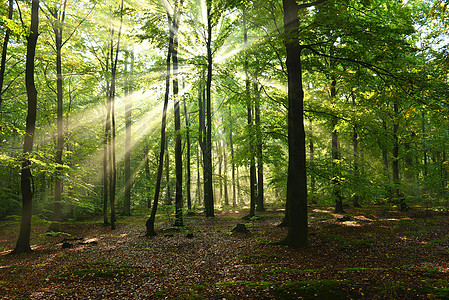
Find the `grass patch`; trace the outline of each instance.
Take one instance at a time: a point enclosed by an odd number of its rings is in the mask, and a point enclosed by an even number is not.
[[[275,290],[276,294],[276,299],[294,299],[298,298],[303,299],[330,299],[334,300],[341,299],[346,299],[346,295],[343,290],[339,281],[333,280],[312,280],[308,281],[290,282],[277,286]]]
[[[273,270],[264,272],[264,275],[268,275],[268,276],[272,275],[281,274],[294,274],[311,273],[318,272],[321,270],[315,269],[308,269],[304,270],[296,269],[283,269],[279,270]]]
[[[272,254],[252,254],[254,255],[243,256],[229,259],[227,259],[231,261],[234,260],[245,260],[257,258],[276,258],[276,255]]]
[[[338,273],[355,272],[372,271],[388,271],[388,269],[384,268],[369,268],[359,267],[356,267],[352,268],[346,268],[342,270],[338,271]]]
[[[158,292],[151,294],[153,295],[148,296],[148,299],[152,299],[158,297],[162,297],[168,293],[170,291],[168,290],[163,290]]]

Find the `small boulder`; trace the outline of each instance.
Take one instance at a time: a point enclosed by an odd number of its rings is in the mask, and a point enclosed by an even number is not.
[[[67,242],[63,242],[62,247],[62,249],[66,249],[73,248],[73,244]]]
[[[246,228],[245,224],[241,223],[238,223],[235,227],[231,232],[234,234],[235,233],[239,233],[250,234],[250,231]]]

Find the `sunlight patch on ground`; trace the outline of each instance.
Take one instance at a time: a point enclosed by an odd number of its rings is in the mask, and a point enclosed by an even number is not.
[[[344,226],[353,227],[360,227],[363,225],[359,223],[358,223],[355,221],[346,221],[344,222],[340,222],[338,223]]]
[[[312,212],[323,213],[334,213],[332,211],[328,210],[314,209],[313,208]]]
[[[363,221],[367,221],[372,222],[375,220],[371,219],[370,219],[364,216],[354,216],[354,220],[355,219]]]

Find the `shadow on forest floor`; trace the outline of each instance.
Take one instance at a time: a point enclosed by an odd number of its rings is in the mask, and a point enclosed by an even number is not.
[[[282,219],[282,211],[267,211],[247,222],[241,219],[247,212],[222,212],[212,219],[206,219],[199,215],[185,217],[185,227],[181,229],[171,228],[171,220],[161,214],[157,228],[159,235],[149,238],[144,236],[146,215],[119,218],[117,230],[112,231],[98,221],[63,223],[59,233],[46,233],[49,223],[35,218],[33,225],[32,240],[34,253],[14,256],[6,255],[13,248],[18,230],[18,218],[0,222],[0,287],[0,299],[155,299],[159,298],[200,299],[271,299],[313,299],[335,299],[358,298],[374,299],[395,298],[416,298],[449,299],[449,217],[437,212],[414,209],[404,213],[380,207],[348,208],[345,216],[334,214],[332,208],[316,206],[310,208],[310,248],[298,250],[272,244],[286,235],[287,229],[275,227]],[[230,234],[236,224],[244,222],[250,234]]]

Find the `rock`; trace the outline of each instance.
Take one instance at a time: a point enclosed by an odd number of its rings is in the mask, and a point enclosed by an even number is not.
[[[66,249],[73,248],[73,244],[67,242],[63,242],[62,247],[62,249]]]
[[[246,228],[245,224],[241,223],[238,223],[234,229],[232,229],[232,233],[239,233],[250,234],[250,231]]]
[[[58,222],[52,222],[47,230],[47,232],[60,232],[60,223]]]

